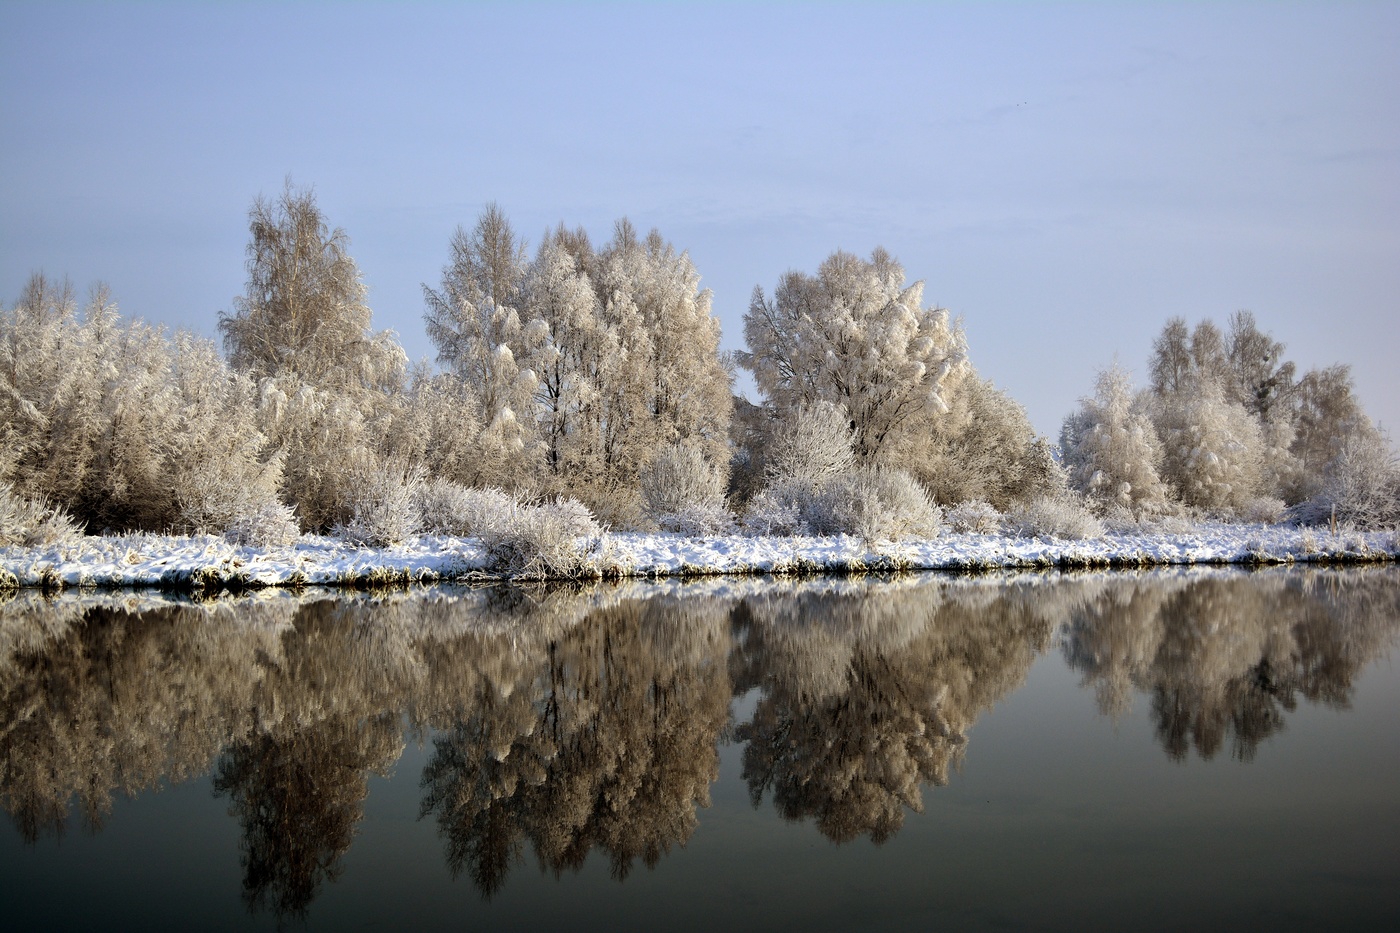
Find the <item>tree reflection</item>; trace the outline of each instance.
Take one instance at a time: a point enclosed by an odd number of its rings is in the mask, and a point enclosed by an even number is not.
[[[737,727],[736,736],[746,743],[742,769],[755,807],[770,790],[777,809],[786,820],[813,819],[820,831],[839,844],[866,834],[878,845],[901,829],[905,808],[922,811],[922,784],[944,785],[964,749],[967,731],[977,717],[1019,683],[1050,635],[1047,623],[1012,593],[986,603],[975,590],[971,602],[936,585],[880,581],[835,592],[780,593],[746,600],[742,636],[752,678],[765,690],[750,721]]]
[[[369,772],[383,773],[401,751],[399,722],[393,714],[382,714],[364,722],[340,716],[280,735],[262,733],[235,745],[221,757],[214,780],[214,793],[228,796],[241,825],[245,899],[251,909],[268,907],[280,915],[303,915],[322,882],[339,877],[341,857],[349,848],[362,814]]]
[[[1342,571],[1316,569],[1181,577],[1168,584],[1155,577],[1114,579],[1110,594],[1085,610],[1070,628],[1063,643],[1066,658],[1095,688],[1103,711],[1117,715],[1128,706],[1128,685],[1151,695],[1151,718],[1159,740],[1171,758],[1183,761],[1193,748],[1202,759],[1213,759],[1228,742],[1232,758],[1248,762],[1263,741],[1285,727],[1285,714],[1294,710],[1300,696],[1311,702],[1346,708],[1359,670],[1382,652],[1400,625],[1400,593],[1393,571],[1360,568]]]
[[[528,841],[544,869],[557,873],[581,867],[595,846],[608,854],[614,878],[625,878],[636,859],[651,868],[674,845],[684,845],[697,825],[696,808],[709,804],[709,785],[718,774],[717,740],[728,718],[728,605],[714,600],[628,602],[601,610],[550,644],[532,663],[512,669],[489,661],[505,678],[483,677],[455,723],[435,743],[435,751],[423,774],[422,815],[436,814],[453,873],[466,872],[486,897],[498,890]]]
[[[370,775],[389,772],[408,737],[434,740],[422,778],[421,816],[434,816],[450,868],[491,896],[530,852],[547,873],[578,869],[596,850],[620,879],[690,840],[718,772],[719,742],[742,741],[742,776],[756,806],[767,796],[786,820],[809,820],[832,840],[889,839],[961,760],[976,719],[1024,681],[1031,664],[1055,636],[1106,714],[1120,716],[1144,692],[1155,734],[1172,758],[1252,757],[1301,701],[1346,707],[1362,668],[1387,648],[1400,624],[1400,573],[1391,568],[1244,573],[1212,571],[987,577],[861,578],[521,589],[505,587],[345,596],[276,593],[203,603],[129,594],[3,597],[0,607],[0,804],[29,843],[78,823],[96,832],[107,818],[115,797],[209,773],[240,827],[244,895],[250,907],[296,917],[339,875],[363,814]],[[754,713],[738,725],[730,720],[730,698],[753,693]]]
[[[278,656],[266,660],[267,670],[249,697],[250,727],[220,756],[213,783],[215,795],[227,795],[242,828],[241,855],[245,899],[251,909],[269,908],[281,915],[303,915],[322,882],[336,879],[340,872],[340,857],[348,850],[361,817],[370,773],[386,774],[403,749],[399,707],[420,673],[410,646],[392,624],[375,625],[351,604],[323,601],[300,607],[292,628],[282,637]]]
[[[248,691],[261,675],[263,658],[276,649],[278,628],[288,616],[276,605],[248,606],[236,623],[232,614],[188,605],[138,611],[107,605],[85,609],[76,601],[23,598],[0,608],[4,652],[0,659],[0,706],[6,718],[0,725],[0,798],[24,839],[33,843],[44,833],[62,834],[75,803],[83,824],[94,832],[102,826],[117,792],[133,794],[163,781],[176,782],[207,772],[219,749],[230,740],[238,710],[247,708]]]

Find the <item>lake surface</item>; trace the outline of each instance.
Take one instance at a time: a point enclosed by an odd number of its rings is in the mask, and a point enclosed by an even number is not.
[[[5,929],[839,929],[1241,929],[1396,928],[1400,921],[1400,680],[1392,659],[1400,626],[1400,568],[1390,567],[824,579],[794,582],[736,579],[562,589],[431,589],[389,594],[280,593],[202,603],[144,594],[11,595],[0,608],[0,904]]]

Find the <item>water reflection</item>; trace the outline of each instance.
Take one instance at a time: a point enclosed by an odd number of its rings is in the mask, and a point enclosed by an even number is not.
[[[742,775],[754,805],[812,825],[834,841],[889,839],[969,752],[975,722],[1023,683],[1033,662],[1055,643],[1109,716],[1121,716],[1141,692],[1167,755],[1251,758],[1300,700],[1345,708],[1361,668],[1387,649],[1400,623],[1400,576],[1393,567],[1243,573],[1209,571],[962,579],[945,577],[600,585],[576,589],[441,589],[376,597],[278,593],[201,604],[149,595],[12,595],[0,610],[0,802],[26,841],[62,833],[72,822],[99,832],[115,796],[209,774],[240,828],[244,896],[250,907],[284,916],[303,915],[323,885],[336,879],[363,816],[370,775],[390,773],[408,741],[431,743],[421,782],[421,817],[436,824],[448,867],[490,897],[530,855],[546,873],[578,870],[596,849],[619,880],[691,839],[718,776],[720,743],[742,743]],[[752,713],[734,723],[730,700],[753,693]]]
[[[980,590],[963,593],[934,586],[905,586],[874,583],[841,591],[776,592],[746,600],[738,616],[745,667],[744,685],[763,689],[752,720],[737,727],[737,737],[745,743],[743,772],[755,807],[770,790],[776,807],[787,820],[813,819],[822,833],[840,843],[866,834],[878,844],[899,830],[906,809],[922,811],[921,784],[947,784],[949,767],[962,755],[968,730],[977,716],[1021,682],[1035,655],[1047,645],[1051,626],[1017,587],[1004,588],[987,601]],[[975,596],[965,604],[957,595]]]
[[[630,601],[600,610],[539,651],[510,666],[498,665],[448,718],[453,721],[434,742],[434,753],[424,772],[422,814],[434,814],[446,843],[448,863],[454,873],[465,871],[488,896],[499,888],[527,840],[542,867],[558,872],[580,867],[595,846],[608,854],[614,878],[624,878],[637,858],[652,867],[673,845],[684,844],[697,826],[696,807],[709,804],[709,785],[718,774],[718,739],[727,720],[731,692],[726,661],[730,647],[728,601],[703,598]]]
[[[1184,759],[1193,748],[1202,759],[1213,759],[1228,742],[1233,759],[1251,761],[1262,741],[1285,727],[1285,713],[1295,709],[1298,699],[1346,709],[1359,671],[1384,651],[1400,625],[1400,591],[1393,569],[1374,572],[1301,572],[1172,579],[1113,577],[1102,582],[1102,595],[1076,612],[1062,642],[1066,660],[1094,688],[1100,711],[1117,717],[1129,707],[1133,690],[1148,694],[1158,739],[1172,759]]]

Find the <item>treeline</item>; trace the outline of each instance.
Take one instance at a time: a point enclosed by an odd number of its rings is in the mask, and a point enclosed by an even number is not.
[[[787,272],[771,297],[756,288],[745,322],[746,352],[719,353],[719,324],[689,256],[654,231],[643,237],[624,218],[602,246],[563,225],[545,234],[533,256],[494,204],[454,236],[439,286],[424,286],[426,326],[439,366],[411,365],[393,332],[372,330],[366,291],[343,230],[329,228],[311,193],[288,186],[276,200],[258,199],[250,212],[247,286],[218,322],[224,346],[120,316],[108,292],[98,287],[80,312],[72,287],[35,275],[16,303],[0,312],[0,543],[44,544],[86,529],[222,533],[250,543],[286,543],[302,532],[332,533],[382,546],[422,532],[483,536],[509,551],[512,539],[529,539],[515,560],[567,566],[567,540],[606,527],[698,533],[854,533],[870,538],[934,535],[948,517],[958,529],[1077,535],[1096,533],[1101,518],[1136,522],[1183,514],[1276,519],[1286,505],[1313,520],[1340,503],[1344,521],[1395,521],[1397,476],[1385,441],[1356,403],[1344,367],[1294,378],[1277,345],[1241,316],[1227,338],[1205,325],[1189,336],[1175,320],[1159,343],[1152,391],[1133,397],[1120,373],[1103,377],[1098,395],[1065,423],[1063,465],[1017,403],[974,371],[962,330],[944,309],[924,307],[921,289],[883,249],[866,260],[837,251],[813,274]],[[751,371],[765,401],[756,406],[730,392],[736,365]],[[1364,507],[1353,508],[1359,471],[1368,483]]]
[[[1298,375],[1296,364],[1284,359],[1284,345],[1260,330],[1251,312],[1235,312],[1224,332],[1207,318],[1191,329],[1181,317],[1170,319],[1152,346],[1149,387],[1135,393],[1126,372],[1117,365],[1099,374],[1095,390],[1065,422],[1060,439],[1072,486],[1083,491],[1097,510],[1132,522],[1184,513],[1247,521],[1276,521],[1285,516],[1304,523],[1338,522],[1365,528],[1393,525],[1400,519],[1400,474],[1388,439],[1367,416],[1355,394],[1348,366],[1336,365]]]

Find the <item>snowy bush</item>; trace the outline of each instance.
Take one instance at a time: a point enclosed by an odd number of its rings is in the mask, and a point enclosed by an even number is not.
[[[415,468],[385,463],[375,468],[362,470],[348,478],[348,488],[344,492],[349,520],[335,529],[336,535],[350,542],[378,547],[385,547],[397,544],[417,534],[421,527],[421,515],[416,503],[418,487],[422,484],[422,473]]]
[[[707,462],[699,450],[686,445],[672,444],[662,449],[639,476],[645,516],[663,530],[689,534],[714,534],[728,531],[734,523],[724,503],[725,478],[719,470]]]
[[[466,537],[483,536],[504,528],[519,507],[515,497],[497,488],[467,488],[449,480],[435,478],[424,481],[418,488],[416,501],[421,515],[423,530],[428,533]]]
[[[992,534],[998,531],[1003,515],[988,503],[980,500],[971,500],[960,503],[947,513],[947,519],[955,532],[964,533]]]
[[[810,530],[805,515],[814,496],[814,490],[811,484],[798,481],[779,481],[763,489],[751,499],[744,514],[742,523],[745,533],[752,535],[792,536],[809,534]]]
[[[939,533],[942,522],[941,510],[935,506],[922,486],[903,470],[877,466],[858,468],[829,482],[816,492],[805,517],[814,532],[824,534],[848,534],[858,536],[868,541],[934,537]]]
[[[1103,524],[1090,512],[1083,500],[1072,495],[1038,497],[1030,502],[1015,507],[1007,513],[1004,526],[1006,532],[1013,535],[1031,537],[1049,537],[1069,539],[1099,538],[1104,532]]]
[[[1319,492],[1293,510],[1298,519],[1308,524],[1322,524],[1334,521],[1363,530],[1400,526],[1400,468],[1386,437],[1377,430],[1367,432],[1354,432],[1341,441],[1339,450],[1324,469]]]
[[[231,517],[224,528],[224,536],[235,544],[262,547],[293,544],[299,535],[299,528],[294,509],[274,499],[250,503]]]
[[[850,424],[850,419],[844,408],[827,402],[801,406],[790,419],[782,419],[775,428],[767,452],[766,473],[771,480],[790,480],[820,484],[851,469],[855,464],[854,446],[855,437]]]
[[[491,569],[510,577],[524,579],[562,578],[581,575],[587,568],[588,559],[601,530],[586,507],[575,499],[561,498],[543,504],[516,506],[508,522],[481,535]]]
[[[1285,512],[1285,503],[1280,499],[1264,496],[1260,496],[1246,500],[1235,513],[1240,520],[1248,523],[1269,524],[1275,524],[1279,522]]]
[[[2,483],[0,487],[0,546],[41,547],[71,542],[82,534],[82,528],[60,507],[51,506],[42,499],[34,500],[17,495],[9,483]]]
[[[653,520],[660,531],[690,536],[704,536],[728,534],[735,529],[735,518],[724,505],[709,504],[685,506],[677,512],[654,516]]]

